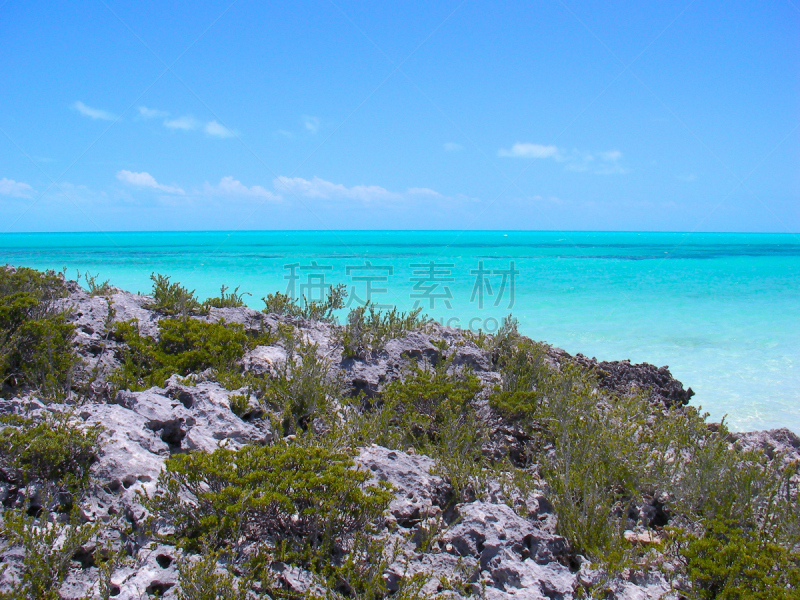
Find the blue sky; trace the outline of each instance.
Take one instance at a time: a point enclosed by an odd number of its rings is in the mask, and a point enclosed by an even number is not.
[[[508,229],[731,231],[800,232],[800,1],[714,2],[700,0],[658,3],[557,1],[489,3],[462,0],[404,3],[203,1],[194,3],[91,1],[80,4],[0,0],[0,232],[220,229]]]

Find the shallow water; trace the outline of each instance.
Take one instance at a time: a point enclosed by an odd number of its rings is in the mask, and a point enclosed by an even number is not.
[[[513,312],[525,334],[573,352],[608,360],[627,358],[669,366],[673,374],[697,393],[693,401],[718,420],[727,414],[730,427],[741,430],[786,426],[800,432],[800,279],[800,235],[762,234],[601,233],[577,232],[287,232],[230,232],[10,234],[0,235],[0,263],[66,270],[70,278],[87,271],[131,291],[150,292],[150,272],[167,273],[196,291],[201,298],[217,294],[222,283],[253,294],[245,299],[253,307],[262,308],[261,296],[293,285],[315,294],[322,284],[345,282],[362,299],[367,299],[367,286],[387,291],[370,295],[374,302],[411,308],[418,300],[429,315],[452,325],[493,330],[503,315]],[[475,286],[483,270],[483,308]],[[437,281],[430,281],[430,261],[434,261]],[[511,285],[511,260],[517,272]],[[298,264],[292,281],[290,264]],[[507,283],[500,297],[504,270]]]

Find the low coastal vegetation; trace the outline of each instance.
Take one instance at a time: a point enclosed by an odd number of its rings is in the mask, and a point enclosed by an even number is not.
[[[0,273],[0,381],[3,395],[8,396],[14,389],[23,386],[33,389],[48,398],[62,398],[68,394],[78,360],[73,351],[74,328],[59,302],[67,293],[63,278],[53,272],[42,273],[28,268],[11,269],[1,268]]]
[[[157,335],[145,335],[138,321],[117,321],[109,328],[116,364],[107,377],[113,393],[164,386],[173,374],[189,385],[213,379],[229,390],[230,410],[242,418],[256,413],[272,433],[261,442],[173,453],[144,502],[148,515],[143,521],[116,527],[129,542],[96,554],[98,598],[111,596],[110,572],[137,538],[145,535],[183,550],[178,569],[181,598],[421,598],[421,573],[390,584],[384,572],[395,556],[386,541],[391,486],[377,482],[354,462],[356,449],[376,445],[392,450],[431,457],[434,473],[448,483],[441,514],[451,514],[460,503],[500,498],[525,519],[533,516],[532,492],[543,491],[557,516],[557,532],[568,541],[567,563],[573,567],[585,559],[604,574],[581,588],[586,597],[609,597],[608,582],[618,574],[660,570],[691,599],[800,598],[800,514],[796,474],[799,466],[776,455],[740,449],[723,423],[711,425],[694,407],[665,404],[641,388],[619,393],[603,388],[595,371],[519,334],[517,322],[509,316],[496,336],[463,336],[451,344],[432,334],[430,353],[404,362],[396,375],[368,393],[348,386],[341,378],[340,365],[374,360],[392,340],[431,328],[420,312],[379,311],[371,304],[353,309],[339,327],[336,316],[345,306],[346,288],[332,286],[323,300],[300,302],[279,293],[267,296],[258,327],[215,318],[212,309],[243,308],[245,295],[223,286],[218,297],[201,302],[192,291],[155,273],[149,309],[158,312]],[[0,598],[55,598],[74,558],[107,542],[110,524],[81,519],[80,508],[93,484],[92,467],[101,448],[101,429],[84,425],[77,410],[84,399],[70,387],[81,360],[74,347],[75,330],[63,301],[68,288],[60,275],[24,269],[0,269],[0,367],[5,398],[29,394],[45,402],[57,401],[59,409],[7,414],[0,419],[0,478],[6,489],[0,533],[6,544],[24,548],[18,591]],[[275,564],[300,567],[316,575],[317,585],[305,593],[287,592],[275,578]],[[245,370],[242,359],[259,345],[279,348],[285,358],[259,373]],[[487,356],[495,377],[487,380],[457,357],[467,340]],[[436,548],[443,517],[415,530],[418,552],[425,554]],[[336,351],[323,350],[297,328],[298,318],[321,323]],[[481,598],[481,590],[469,576],[449,588]],[[105,297],[111,289],[91,278],[88,292]]]
[[[121,366],[111,375],[111,380],[116,389],[141,390],[155,385],[160,386],[172,375],[186,376],[195,373],[200,373],[210,369],[215,377],[222,379],[237,375],[240,371],[238,363],[246,351],[263,342],[269,342],[268,334],[253,334],[238,323],[210,322],[187,318],[170,318],[159,321],[159,338],[155,339],[141,334],[136,320],[116,323],[113,333],[114,338],[123,345],[120,354]]]
[[[341,339],[344,357],[363,359],[380,351],[388,340],[399,337],[410,331],[420,330],[429,321],[422,313],[421,307],[405,314],[394,307],[388,310],[379,310],[372,302],[368,302],[363,306],[358,306],[348,313],[346,323],[341,332]]]
[[[300,317],[305,319],[332,323],[335,322],[336,312],[344,308],[347,295],[347,289],[343,283],[336,286],[330,286],[323,299],[315,300],[309,300],[304,297],[298,300],[279,292],[261,298],[265,305],[263,312],[269,314],[275,314],[283,316]]]

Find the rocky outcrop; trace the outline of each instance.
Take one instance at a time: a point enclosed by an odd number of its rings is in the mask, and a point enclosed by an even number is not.
[[[684,389],[683,384],[672,376],[667,366],[657,367],[649,363],[633,364],[628,360],[618,361],[597,361],[596,357],[590,359],[578,353],[573,359],[577,363],[594,371],[598,378],[600,387],[618,394],[625,394],[643,391],[649,392],[653,401],[660,402],[667,408],[686,405],[694,394],[692,388]]]
[[[88,391],[79,404],[45,404],[31,396],[0,401],[0,413],[39,415],[47,411],[68,411],[85,424],[102,426],[101,448],[92,472],[95,483],[80,510],[86,522],[117,523],[115,543],[126,548],[131,560],[112,574],[112,596],[123,599],[149,597],[177,598],[179,550],[168,545],[151,546],[140,526],[147,515],[142,495],[152,494],[167,459],[177,453],[199,450],[212,451],[221,445],[236,449],[247,443],[267,444],[276,438],[270,420],[251,413],[238,417],[231,408],[231,397],[245,395],[255,407],[258,403],[248,390],[229,391],[201,376],[171,377],[162,387],[111,394],[105,381],[118,364],[119,342],[111,335],[115,323],[135,319],[142,335],[157,337],[160,315],[147,308],[152,299],[115,289],[108,297],[92,297],[74,284],[69,284],[70,295],[61,301],[76,327],[76,347],[83,360]],[[574,599],[603,577],[570,549],[566,540],[556,534],[557,515],[538,484],[525,498],[508,497],[498,482],[488,482],[488,492],[476,501],[456,503],[453,489],[437,471],[435,462],[427,456],[375,446],[356,449],[355,467],[368,472],[372,482],[388,482],[394,493],[379,534],[396,551],[383,576],[390,590],[397,590],[406,578],[423,575],[423,597],[459,599],[467,593],[490,600]],[[331,364],[332,375],[353,395],[375,396],[387,384],[402,377],[413,360],[437,364],[445,353],[455,368],[469,368],[484,384],[481,413],[491,427],[492,445],[483,451],[499,460],[509,455],[517,464],[525,464],[526,433],[494,418],[485,403],[489,390],[501,380],[489,352],[462,331],[433,324],[419,331],[408,332],[359,357],[345,357],[335,325],[264,313],[243,307],[210,310],[197,318],[215,322],[239,323],[250,331],[276,333],[281,325],[289,326]],[[622,394],[648,390],[653,400],[669,407],[685,405],[694,393],[672,377],[668,368],[625,361],[602,362],[550,348],[553,365],[572,360],[596,372],[601,387]],[[671,599],[669,584],[652,571],[644,575],[620,575],[603,582],[607,597],[619,600]],[[274,378],[291,357],[290,350],[278,335],[244,354],[241,369],[259,376]],[[787,430],[732,435],[740,446],[800,461],[800,440]],[[92,560],[93,548],[85,548],[77,556],[61,593],[64,598],[80,598],[96,593],[98,571]],[[277,581],[289,592],[303,593],[315,587],[314,576],[298,567],[275,563],[271,567]],[[20,549],[3,548],[3,560],[10,567],[1,575],[0,592],[13,586],[13,572],[20,559]],[[641,524],[656,524],[662,516],[660,499],[648,499],[639,509]],[[0,486],[0,500],[10,507],[24,491]]]

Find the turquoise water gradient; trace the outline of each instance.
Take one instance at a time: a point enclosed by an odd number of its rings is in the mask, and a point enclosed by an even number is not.
[[[366,263],[394,268],[387,282],[372,285],[389,289],[372,300],[408,308],[413,305],[415,263],[450,263],[452,282],[441,283],[434,293],[448,286],[452,297],[450,310],[438,299],[434,308],[424,303],[427,314],[440,320],[490,329],[508,312],[509,284],[499,307],[492,306],[503,276],[488,274],[494,297],[486,296],[483,310],[470,300],[481,260],[485,270],[517,269],[513,314],[520,320],[523,333],[570,351],[609,360],[627,358],[670,366],[673,374],[697,392],[694,401],[718,419],[727,413],[729,425],[738,430],[784,426],[800,430],[800,236],[771,234],[712,234],[547,232],[286,232],[200,232],[85,234],[7,234],[0,237],[0,263],[58,269],[66,266],[68,277],[87,270],[127,290],[149,292],[151,272],[169,273],[204,297],[217,294],[222,283],[253,293],[246,300],[259,309],[263,294],[287,288],[287,264],[331,266],[325,273],[326,282],[354,283],[346,268]],[[358,295],[364,297],[364,282],[356,282]]]

